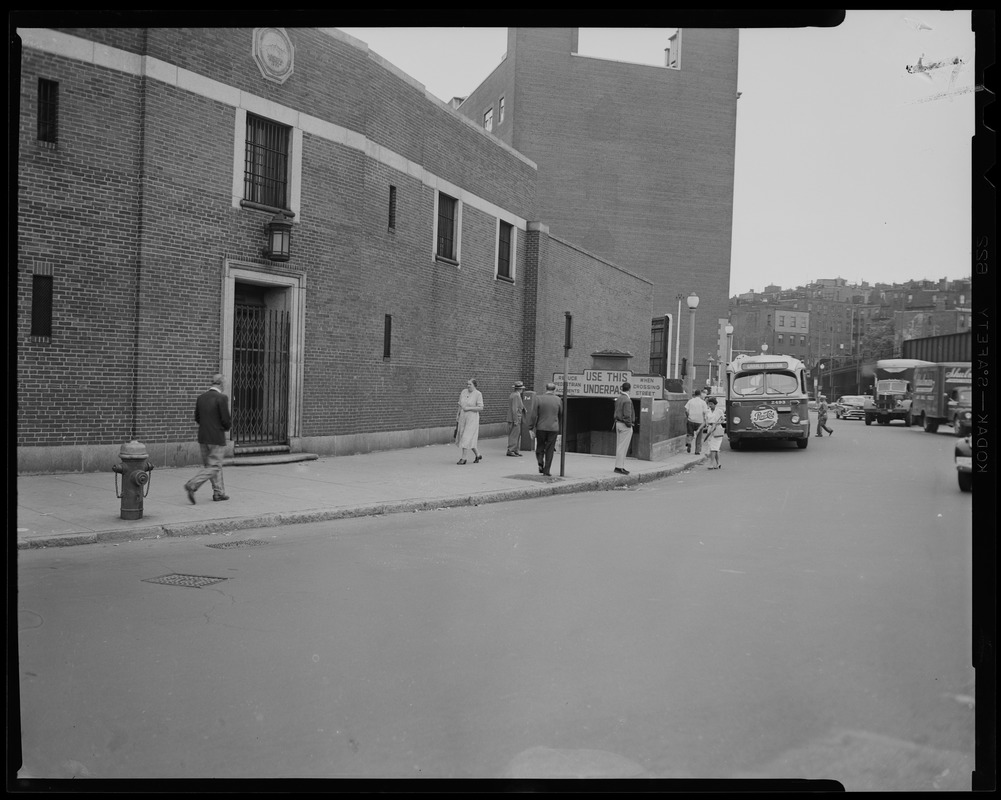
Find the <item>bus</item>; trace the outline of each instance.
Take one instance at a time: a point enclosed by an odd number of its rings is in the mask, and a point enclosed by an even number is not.
[[[743,442],[756,439],[793,440],[801,450],[808,446],[810,434],[810,422],[807,387],[807,370],[803,362],[791,356],[762,353],[757,355],[737,355],[727,368],[726,430],[731,450],[739,450]]]

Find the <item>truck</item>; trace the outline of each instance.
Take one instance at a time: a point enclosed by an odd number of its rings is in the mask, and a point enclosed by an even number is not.
[[[922,426],[925,431],[935,433],[940,424],[952,425],[955,436],[964,437],[972,430],[972,362],[945,362],[916,368],[914,372],[913,398],[910,409],[911,423]]]
[[[913,359],[884,359],[877,361],[872,369],[874,382],[864,405],[864,420],[866,425],[871,425],[874,421],[885,425],[894,420],[901,420],[906,427],[911,425],[910,407],[912,402],[913,380],[915,368],[925,366],[934,366],[933,362]]]

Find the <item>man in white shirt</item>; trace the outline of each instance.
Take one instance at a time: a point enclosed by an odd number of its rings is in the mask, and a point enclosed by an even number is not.
[[[705,423],[707,408],[706,404],[703,400],[701,390],[697,389],[692,392],[692,398],[685,404],[686,428],[686,451],[691,453],[693,438],[695,443],[695,454],[701,454],[701,430]]]

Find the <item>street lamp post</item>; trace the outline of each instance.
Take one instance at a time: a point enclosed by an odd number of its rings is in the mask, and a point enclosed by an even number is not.
[[[679,376],[678,372],[680,364],[680,330],[681,308],[681,303],[683,299],[683,295],[679,293],[676,298],[678,302],[678,313],[676,318],[677,324],[677,329],[675,333],[675,358],[674,377],[676,380]]]
[[[726,345],[727,349],[726,354],[726,367],[728,367],[732,360],[732,341],[734,330],[734,326],[729,323],[725,326],[726,340]]]
[[[696,293],[692,292],[687,299],[687,304],[690,311],[689,361],[688,368],[690,377],[689,381],[688,392],[691,393],[694,388],[694,366],[695,344],[695,315],[700,299]]]

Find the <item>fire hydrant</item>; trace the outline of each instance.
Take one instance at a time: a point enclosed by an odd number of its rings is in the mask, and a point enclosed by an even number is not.
[[[116,496],[121,498],[121,518],[129,520],[141,519],[143,515],[143,498],[148,495],[151,475],[154,465],[148,461],[148,454],[144,444],[135,439],[122,445],[120,452],[121,464],[113,465],[112,469],[115,474]],[[121,492],[118,486],[118,474],[122,475]]]

